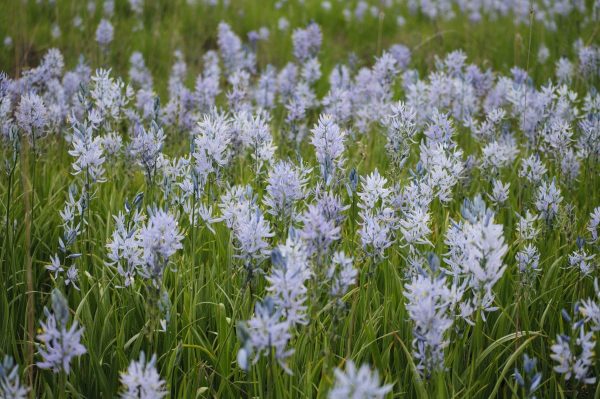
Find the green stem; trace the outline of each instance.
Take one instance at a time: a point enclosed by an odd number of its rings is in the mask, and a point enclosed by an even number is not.
[[[9,259],[8,252],[12,251],[12,247],[10,237],[10,231],[9,227],[10,223],[10,209],[11,209],[13,177],[15,168],[14,169],[14,164],[9,174],[8,182],[7,199],[6,206],[5,229],[5,236],[4,256],[5,266],[4,270],[8,270],[8,265]],[[13,284],[17,283],[16,282],[16,267],[12,264],[13,276]]]
[[[66,380],[67,376],[66,376],[65,372],[61,372],[59,378],[60,382],[59,380],[60,387],[59,396],[61,399],[65,399],[69,396],[67,396],[66,387]]]

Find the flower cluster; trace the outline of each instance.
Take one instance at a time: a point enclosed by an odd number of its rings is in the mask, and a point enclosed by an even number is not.
[[[81,344],[81,340],[84,329],[78,327],[78,323],[75,321],[68,327],[69,318],[70,318],[68,306],[65,298],[56,288],[52,293],[52,310],[44,309],[46,317],[46,322],[41,322],[41,327],[42,331],[37,337],[42,345],[39,350],[39,354],[42,360],[37,363],[38,367],[44,369],[50,369],[55,373],[66,372],[64,373],[69,374],[71,370],[71,362],[76,358],[81,356],[87,352],[86,348]]]
[[[290,396],[280,389],[315,386],[333,398],[384,398],[395,386],[380,383],[379,372],[394,373],[394,356],[378,355],[399,343],[409,357],[415,384],[395,396],[425,389],[428,396],[442,396],[459,381],[461,392],[493,392],[485,381],[473,391],[479,361],[489,356],[515,367],[513,384],[496,384],[495,395],[519,394],[533,398],[597,383],[596,347],[600,328],[600,293],[597,283],[600,219],[596,195],[600,144],[599,46],[585,41],[585,31],[597,25],[599,13],[583,0],[410,0],[400,8],[395,0],[320,1],[318,19],[302,11],[303,25],[285,17],[240,33],[235,25],[220,21],[200,54],[185,53],[184,47],[169,49],[172,60],[162,81],[147,50],[118,46],[122,63],[110,64],[123,31],[144,33],[152,19],[143,0],[88,2],[84,15],[76,6],[72,29],[95,37],[97,57],[65,60],[59,50],[50,48],[37,65],[14,77],[0,72],[0,140],[7,178],[3,181],[2,261],[9,321],[22,304],[52,289],[51,306],[44,310],[36,342],[22,334],[33,334],[34,322],[28,318],[6,350],[18,361],[34,359],[41,375],[28,387],[19,370],[31,371],[34,364],[17,364],[7,355],[0,366],[0,397],[40,396],[53,371],[73,396],[84,396],[101,385],[103,395],[154,398],[187,395]],[[391,30],[389,14],[402,27],[413,14],[438,23],[464,15],[472,22],[510,19],[552,31],[574,14],[580,38],[568,49],[531,41],[527,69],[493,70],[493,63],[473,64],[463,49],[423,57],[424,45],[393,43],[370,59],[354,54],[342,59],[323,36],[331,27],[316,24],[339,11],[340,26],[378,26],[379,36]],[[525,330],[536,336],[535,355],[515,362],[493,344],[482,354],[473,352],[483,345],[520,339]],[[104,368],[107,361],[118,363],[121,387],[109,392],[108,374],[82,389],[80,369],[89,374]],[[234,8],[229,0],[190,0],[180,7],[218,16]],[[78,323],[103,316],[111,329],[126,328],[113,340],[105,340],[95,326]],[[298,368],[317,356],[324,358],[305,385],[297,384]],[[550,311],[562,297],[575,303],[573,314],[563,312],[564,323]],[[279,35],[287,41],[288,59],[274,58],[272,40]],[[274,15],[303,6],[312,2],[275,1]],[[188,383],[188,369],[199,361],[206,363],[197,383]],[[466,380],[459,369],[449,380],[448,370],[475,358]],[[50,36],[57,41],[65,27],[51,21]],[[350,356],[380,365],[380,371],[349,361]],[[465,358],[459,346],[470,339],[478,342]],[[554,372],[544,380],[538,364],[552,363]],[[132,26],[115,19],[124,8]],[[241,387],[238,367],[246,372],[247,385]],[[24,356],[18,343],[30,346],[31,356]],[[236,15],[246,19],[247,6],[241,5]],[[227,351],[237,350],[237,367],[231,360]],[[93,26],[86,26],[82,16],[94,16]],[[207,309],[218,302],[218,319]],[[138,358],[123,359],[123,351],[132,351]],[[18,42],[4,41],[20,55]],[[265,381],[276,390],[261,393]],[[333,364],[346,357],[344,370]],[[34,274],[32,265],[46,265]],[[378,47],[390,40],[378,37]],[[51,0],[42,6],[59,7]]]

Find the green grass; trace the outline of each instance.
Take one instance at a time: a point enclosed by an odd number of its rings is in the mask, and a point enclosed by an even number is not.
[[[411,356],[412,328],[403,299],[406,250],[394,244],[387,259],[367,278],[368,260],[360,249],[359,239],[350,233],[358,221],[356,211],[348,212],[341,248],[354,256],[361,271],[360,283],[345,296],[347,311],[340,319],[321,302],[313,303],[307,312],[316,318],[298,331],[291,343],[297,352],[289,359],[290,375],[264,357],[245,374],[237,365],[236,322],[251,318],[255,301],[265,293],[262,279],[251,297],[225,225],[216,225],[216,235],[205,229],[198,229],[193,247],[188,235],[164,279],[172,305],[172,319],[166,332],[149,339],[143,331],[147,322],[145,290],[115,288],[123,282],[113,269],[106,266],[106,244],[114,226],[112,216],[139,192],[147,192],[144,204],[162,203],[157,191],[150,195],[142,174],[117,160],[107,170],[108,182],[100,185],[91,205],[88,230],[76,245],[85,254],[79,265],[81,290],[66,289],[73,317],[85,327],[83,342],[89,352],[76,361],[67,381],[68,397],[114,397],[119,392],[119,374],[141,351],[158,353],[159,370],[173,397],[219,397],[324,398],[333,382],[333,368],[342,366],[346,358],[375,366],[386,383],[394,383],[393,397],[445,398],[521,397],[512,375],[515,366],[522,366],[522,353],[538,356],[544,377],[538,397],[575,397],[575,387],[553,372],[548,349],[558,333],[567,329],[560,316],[561,308],[571,310],[574,302],[594,295],[592,279],[581,280],[576,271],[566,268],[568,255],[575,247],[574,236],[584,235],[589,214],[600,202],[600,182],[598,164],[587,166],[572,187],[562,186],[566,202],[574,203],[577,218],[543,234],[538,243],[543,271],[533,291],[518,291],[518,273],[514,260],[514,211],[532,207],[532,194],[526,191],[521,199],[513,194],[507,207],[498,212],[495,220],[502,224],[510,248],[505,260],[509,268],[495,288],[498,310],[472,327],[463,323],[452,335],[446,361],[448,370],[427,381],[419,381]],[[0,50],[0,68],[14,75],[37,64],[46,50],[55,46],[63,52],[68,67],[75,66],[80,53],[94,66],[110,66],[116,74],[126,76],[130,52],[141,51],[155,78],[157,90],[164,96],[174,49],[182,49],[188,61],[190,84],[202,68],[201,58],[206,50],[216,48],[216,27],[220,20],[229,21],[240,36],[263,25],[271,28],[271,39],[258,47],[259,64],[282,66],[291,59],[291,39],[276,30],[278,16],[287,15],[293,28],[315,19],[323,28],[324,43],[320,58],[325,74],[318,87],[321,95],[327,90],[326,77],[336,63],[345,62],[353,51],[364,65],[370,65],[376,55],[393,43],[404,43],[413,49],[413,64],[423,74],[433,69],[434,57],[462,47],[471,61],[505,74],[515,65],[528,69],[538,85],[553,75],[553,62],[561,55],[573,56],[572,42],[580,37],[587,43],[597,43],[597,27],[580,28],[580,15],[561,22],[558,32],[549,32],[537,24],[514,26],[510,18],[473,25],[465,17],[435,24],[421,16],[410,17],[403,28],[395,26],[395,16],[383,15],[381,21],[369,17],[360,25],[345,22],[335,1],[333,14],[325,14],[318,1],[308,0],[304,9],[294,3],[276,11],[269,2],[235,1],[231,8],[189,7],[184,0],[149,2],[144,12],[144,30],[131,33],[133,18],[125,1],[116,1],[115,40],[106,58],[99,51],[93,37],[102,8],[93,15],[85,15],[85,2],[58,0],[56,8],[9,0],[0,0],[0,37],[13,36],[14,48]],[[45,266],[57,249],[61,221],[59,214],[73,180],[67,143],[60,137],[47,137],[39,146],[37,154],[28,154],[34,182],[32,244],[34,311],[37,329],[54,283]],[[2,291],[0,295],[0,354],[11,354],[23,368],[27,366],[26,309],[27,305],[25,196],[23,158],[19,159],[13,179],[0,175],[0,209],[4,215],[10,201],[10,233],[5,236],[2,217]],[[347,168],[356,167],[362,175],[377,168],[393,181],[407,182],[408,172],[399,175],[389,168],[384,149],[385,138],[379,128],[357,138],[348,152]],[[453,192],[456,199],[447,207],[433,204],[432,239],[440,256],[444,251],[443,238],[451,219],[459,218],[461,200],[490,189],[478,178]],[[58,397],[59,376],[34,368],[34,391],[38,397]],[[254,181],[249,158],[239,160],[229,169],[230,181],[251,183],[261,196],[265,188]],[[182,155],[188,147],[187,136],[170,130],[165,153]],[[511,183],[511,193],[520,188],[517,165],[501,173],[503,181]],[[542,42],[548,46],[552,56],[546,65],[538,65],[535,55]],[[600,397],[600,388],[594,385],[579,388],[577,397]],[[79,34],[70,24],[77,12],[84,17],[85,31]],[[464,130],[458,141],[469,152],[477,151]],[[294,152],[279,138],[278,157],[294,156]],[[279,137],[282,109],[274,111],[274,136]],[[51,39],[50,28],[57,20],[63,33],[58,40]],[[314,165],[314,155],[306,142],[300,152]],[[583,93],[589,84],[577,78],[573,87]],[[0,159],[8,159],[9,150],[3,148]],[[186,217],[181,228],[189,234]]]

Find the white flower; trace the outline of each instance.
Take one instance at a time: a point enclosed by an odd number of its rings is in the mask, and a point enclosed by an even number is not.
[[[26,399],[28,396],[29,388],[21,384],[19,373],[19,368],[18,364],[15,364],[13,358],[7,355],[6,355],[0,365],[0,398],[5,399]]]
[[[444,350],[449,344],[446,333],[452,325],[453,321],[450,311],[453,304],[453,295],[451,291],[446,285],[446,279],[426,276],[418,274],[406,285],[404,294],[408,301],[406,308],[414,324],[413,335],[413,353],[418,362],[417,367],[422,375],[428,376],[437,370],[444,370]]]
[[[340,297],[346,294],[350,286],[356,283],[356,279],[358,275],[358,271],[354,266],[352,257],[347,257],[343,251],[333,253],[332,264],[329,268],[327,275],[332,281],[330,294],[334,297]]]
[[[105,47],[109,45],[112,41],[114,36],[114,29],[111,23],[107,19],[102,19],[99,24],[96,31],[96,40],[100,46]]]
[[[35,139],[42,136],[48,123],[48,111],[41,97],[33,93],[28,93],[22,96],[16,112],[16,120],[19,127],[31,138]]]
[[[473,311],[480,310],[487,312],[496,310],[493,303],[495,297],[492,289],[505,272],[507,266],[503,264],[503,258],[508,249],[503,236],[503,225],[494,223],[493,212],[487,208],[481,197],[477,196],[474,201],[465,201],[462,210],[465,221],[461,224],[453,223],[447,232],[446,240],[449,250],[444,260],[450,267],[449,273],[456,279],[465,282],[473,295],[469,303],[462,303],[463,315],[466,321],[471,322],[469,318]],[[481,315],[485,318],[485,313]]]
[[[308,263],[308,256],[302,242],[294,233],[294,237],[290,236],[286,241],[285,245],[281,245],[273,251],[271,258],[273,262],[271,273],[266,279],[269,283],[267,290],[273,299],[276,307],[282,311],[284,317],[289,321],[291,325],[308,323],[308,317],[306,313],[306,303],[305,305],[307,289],[304,283],[311,277],[311,273]]]
[[[310,170],[302,167],[297,167],[290,162],[282,161],[278,161],[271,167],[267,180],[267,193],[264,199],[265,205],[269,208],[268,213],[280,217],[293,219],[296,203],[306,195],[305,191],[305,187],[308,181],[307,175]]]
[[[78,328],[78,324],[75,320],[68,329],[67,325],[69,318],[69,310],[66,300],[58,290],[54,289],[52,293],[52,313],[45,307],[46,322],[40,322],[42,331],[36,338],[42,343],[39,349],[39,354],[43,360],[37,363],[38,368],[47,369],[51,369],[55,374],[63,371],[68,375],[71,369],[71,361],[75,358],[80,356],[86,353],[86,348],[80,343],[83,333],[83,328]]]
[[[384,204],[385,205],[391,192],[386,186],[388,180],[380,175],[377,169],[368,176],[362,178],[362,190],[358,193],[360,200],[359,207],[364,210],[371,210],[377,206]]]
[[[339,172],[343,167],[344,161],[343,154],[345,150],[344,146],[346,134],[334,121],[331,115],[321,115],[317,124],[312,130],[312,134],[311,142],[315,149],[317,160],[319,162],[323,179],[328,184],[334,182]]]
[[[230,160],[230,152],[229,145],[231,138],[231,127],[228,119],[224,115],[216,114],[206,114],[201,121],[199,121],[194,132],[194,145],[192,153],[195,171],[200,178],[201,182],[205,182],[209,174],[218,172],[227,165]]]
[[[551,347],[552,354],[549,357],[557,363],[554,367],[555,371],[560,374],[564,374],[566,380],[574,379],[585,384],[594,384],[597,379],[590,374],[593,372],[593,361],[595,342],[593,332],[585,332],[583,324],[579,327],[573,327],[574,331],[574,335],[570,336],[559,334],[555,342]]]
[[[591,275],[594,271],[596,267],[595,263],[593,261],[595,254],[588,255],[585,249],[582,248],[571,253],[568,258],[571,267],[578,268],[580,272],[583,276],[587,276]]]
[[[368,365],[363,365],[357,370],[353,360],[347,360],[345,372],[337,367],[334,371],[335,377],[335,383],[328,395],[328,399],[379,399],[384,397],[384,395],[392,390],[392,384],[380,386],[379,375],[377,371],[371,371]]]
[[[103,139],[97,136],[93,138],[93,127],[85,123],[75,123],[73,127],[74,131],[72,142],[73,147],[69,152],[70,155],[76,158],[72,165],[74,170],[73,174],[76,175],[83,173],[86,179],[90,179],[93,182],[104,182],[103,176],[105,171],[103,165],[105,161],[102,146]]]
[[[143,273],[145,277],[152,278],[157,280],[161,278],[165,267],[170,257],[183,247],[181,243],[183,237],[179,230],[177,221],[172,214],[159,210],[151,216],[147,224],[140,231],[140,240],[143,251],[143,257],[145,264]]]
[[[431,245],[432,244],[427,237],[432,232],[429,226],[430,220],[430,214],[427,210],[420,207],[414,207],[406,212],[401,218],[399,222],[400,226],[400,230],[406,243],[412,246],[416,244]]]
[[[592,242],[597,242],[599,237],[598,231],[600,224],[600,207],[596,207],[592,213],[590,215],[590,220],[587,229],[590,233],[592,240]]]
[[[517,235],[519,239],[523,241],[534,240],[536,239],[540,231],[540,230],[536,225],[536,221],[538,220],[538,216],[534,214],[533,215],[528,209],[523,217],[517,213],[518,219],[516,230]]]
[[[559,206],[563,198],[560,190],[557,186],[554,178],[549,185],[544,180],[538,188],[535,205],[541,216],[548,223],[554,219],[558,212]]]
[[[522,159],[521,168],[519,171],[519,176],[524,178],[531,183],[536,184],[540,182],[547,172],[547,170],[537,154],[534,154],[523,160]]]
[[[259,359],[261,355],[269,355],[272,347],[275,351],[275,356],[279,363],[287,372],[291,373],[285,364],[285,360],[294,353],[294,349],[286,349],[288,343],[291,338],[290,330],[291,326],[290,322],[286,319],[282,319],[282,311],[276,308],[271,297],[267,297],[264,301],[256,303],[253,317],[249,320],[237,326],[239,330],[238,334],[242,340],[242,347],[238,353],[237,359],[241,368],[247,370],[249,365],[247,361],[252,354],[252,364],[255,364]]]
[[[152,182],[156,174],[157,165],[162,149],[165,138],[164,130],[153,121],[149,129],[142,127],[136,133],[133,137],[129,149],[130,155],[139,162],[139,163],[144,169],[148,182]]]
[[[382,122],[387,130],[387,138],[386,149],[392,161],[400,168],[404,165],[410,153],[410,148],[416,133],[416,111],[411,107],[405,105],[402,101],[392,105],[389,113]]]
[[[449,203],[452,198],[452,190],[460,180],[464,171],[464,163],[462,160],[462,150],[455,148],[451,145],[435,141],[428,141],[427,144],[423,141],[420,146],[420,159],[422,167],[427,173],[428,184],[434,191],[439,200],[444,203]]]
[[[89,94],[94,106],[91,112],[97,115],[95,118],[100,123],[112,119],[118,120],[124,107],[128,103],[130,98],[133,94],[124,84],[121,79],[113,79],[110,75],[110,70],[98,69],[95,74],[91,78],[91,86]]]
[[[56,255],[51,256],[51,262],[50,264],[46,266],[46,269],[54,273],[54,278],[56,279],[57,278],[59,273],[63,272],[64,271],[57,253]]]
[[[256,211],[250,211],[246,213],[244,217],[237,219],[234,228],[234,232],[236,240],[239,246],[238,249],[241,257],[260,260],[265,258],[269,253],[269,244],[267,239],[273,236],[269,222],[264,217],[260,210],[256,209]]]
[[[143,350],[140,355],[139,361],[132,360],[126,371],[121,373],[120,380],[124,387],[124,391],[120,394],[122,399],[159,399],[168,395],[165,381],[160,376],[156,368],[156,355],[154,354],[147,362]]]
[[[586,322],[591,322],[592,326],[591,327],[592,331],[596,332],[600,331],[600,290],[598,287],[598,280],[596,279],[594,283],[594,287],[596,292],[596,296],[598,299],[598,303],[591,299],[583,300],[579,306],[579,310]]]
[[[497,206],[503,205],[507,201],[509,197],[509,193],[510,183],[503,184],[499,179],[494,179],[493,183],[493,187],[491,195],[489,195],[490,200]]]

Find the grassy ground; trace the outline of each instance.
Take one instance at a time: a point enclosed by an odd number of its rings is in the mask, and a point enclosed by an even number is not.
[[[323,28],[324,44],[319,60],[327,72],[337,63],[347,61],[349,54],[355,53],[361,63],[370,63],[382,50],[395,43],[403,43],[413,50],[413,65],[425,72],[433,66],[434,57],[459,48],[463,49],[471,61],[504,73],[514,66],[526,68],[529,53],[532,76],[539,82],[545,81],[553,72],[553,62],[541,67],[535,61],[538,48],[544,43],[550,50],[550,60],[573,55],[573,41],[579,37],[589,44],[598,41],[598,28],[588,25],[582,28],[582,16],[577,14],[559,22],[559,29],[555,32],[548,31],[534,20],[532,24],[514,24],[509,16],[493,21],[484,19],[480,24],[473,24],[465,17],[433,22],[421,15],[409,16],[404,6],[398,6],[377,18],[367,15],[362,22],[346,21],[342,14],[342,5],[356,3],[351,1],[341,3],[334,1],[332,10],[327,12],[320,7],[320,0],[306,0],[304,7],[293,1],[277,10],[271,1],[261,4],[253,1],[233,0],[231,7],[198,5],[190,7],[185,0],[153,1],[143,10],[144,29],[131,32],[136,20],[125,1],[116,1],[114,25],[116,38],[107,57],[103,57],[94,39],[95,30],[102,15],[102,8],[99,4],[93,14],[87,11],[87,3],[67,0],[56,0],[57,6],[39,5],[35,2],[5,1],[0,19],[0,37],[11,36],[15,47],[0,52],[0,61],[5,71],[15,73],[24,68],[37,65],[47,48],[58,47],[64,53],[68,66],[75,66],[81,53],[96,66],[107,65],[120,74],[125,74],[129,67],[129,56],[134,51],[142,52],[160,87],[164,88],[167,75],[174,60],[173,51],[179,49],[184,52],[192,77],[200,71],[201,58],[206,50],[216,48],[216,29],[219,21],[227,21],[241,37],[249,31],[265,25],[271,30],[270,41],[261,44],[258,51],[259,63],[283,66],[291,57],[291,35],[278,33],[277,24],[280,16],[286,16],[292,28],[306,25],[309,21],[316,21]],[[84,20],[82,33],[71,24],[76,15]],[[61,28],[61,37],[53,39],[51,33],[52,27],[56,22]],[[396,23],[396,12],[407,16],[405,26],[399,27]]]
[[[84,344],[89,352],[77,361],[66,385],[70,397],[115,397],[120,373],[141,350],[159,354],[159,370],[174,397],[324,397],[333,381],[332,370],[348,358],[374,365],[387,383],[394,383],[394,397],[511,397],[521,395],[511,375],[525,352],[543,359],[538,369],[543,372],[542,397],[573,397],[573,386],[552,371],[548,350],[554,337],[566,328],[558,314],[580,299],[593,296],[593,281],[579,279],[577,272],[566,268],[566,257],[574,247],[574,237],[584,233],[589,214],[600,200],[600,181],[597,164],[585,168],[566,196],[576,207],[576,218],[545,234],[539,245],[544,273],[531,293],[516,289],[518,276],[514,261],[515,247],[511,245],[506,260],[510,267],[495,289],[499,309],[486,320],[453,333],[447,356],[448,371],[421,383],[411,367],[411,329],[403,298],[405,252],[395,247],[369,280],[364,278],[345,298],[349,313],[339,320],[327,309],[309,308],[313,321],[291,342],[296,349],[289,365],[294,374],[288,375],[264,358],[246,374],[236,366],[237,341],[234,323],[251,317],[255,300],[244,286],[245,277],[233,256],[228,230],[219,224],[214,235],[205,229],[197,232],[196,245],[185,239],[185,248],[175,257],[174,272],[166,273],[165,282],[172,304],[172,324],[150,342],[142,331],[146,322],[144,290],[116,289],[120,277],[107,267],[105,244],[113,229],[112,215],[123,208],[124,201],[147,189],[143,177],[118,160],[108,168],[108,183],[102,184],[91,204],[88,234],[78,245],[85,256],[80,269],[81,291],[68,290],[68,298],[75,317],[85,327]],[[75,66],[81,53],[95,66],[109,66],[118,74],[126,76],[130,52],[140,50],[154,75],[158,91],[164,95],[175,48],[183,51],[189,66],[190,84],[201,69],[201,58],[205,51],[216,47],[216,26],[221,19],[229,22],[240,35],[264,25],[271,30],[271,39],[259,45],[259,64],[284,65],[291,57],[290,35],[277,33],[277,18],[285,14],[294,28],[315,20],[323,27],[324,41],[320,59],[326,76],[337,62],[346,62],[351,51],[357,54],[361,63],[370,64],[376,55],[393,43],[407,44],[413,51],[413,64],[423,73],[432,69],[434,57],[462,47],[471,61],[504,73],[515,65],[529,70],[537,84],[544,82],[553,75],[553,59],[573,55],[572,44],[579,36],[587,43],[598,43],[597,27],[579,28],[578,15],[561,22],[557,32],[550,32],[535,23],[515,26],[509,18],[473,24],[464,18],[434,23],[421,16],[408,17],[405,27],[397,27],[394,16],[367,17],[363,24],[346,23],[335,0],[331,13],[322,10],[318,1],[308,0],[303,8],[294,2],[277,11],[270,2],[234,1],[230,8],[187,5],[184,0],[149,1],[143,16],[145,29],[132,33],[128,27],[135,23],[125,1],[116,1],[115,40],[108,55],[101,54],[93,38],[102,7],[87,16],[85,2],[58,0],[56,8],[18,1],[0,0],[0,38],[10,34],[14,47],[0,49],[0,68],[14,75],[37,63],[46,50],[55,46],[63,52],[68,67]],[[14,178],[0,176],[0,209],[6,211],[11,196],[10,220],[15,234],[2,235],[2,291],[0,295],[0,354],[13,354],[20,365],[27,365],[25,316],[27,312],[26,237],[32,244],[34,314],[37,320],[48,302],[53,282],[44,267],[55,252],[60,232],[60,211],[72,180],[67,144],[62,138],[49,137],[30,158],[35,166],[28,172],[18,167]],[[357,139],[346,163],[363,174],[376,168],[394,179],[405,179],[389,170],[383,147],[386,139],[377,130]],[[443,236],[452,218],[460,217],[460,200],[446,207],[434,203],[432,240],[443,253]],[[506,242],[514,242],[514,210],[531,205],[531,193],[513,197],[495,219],[504,225]],[[358,239],[351,234],[358,220],[356,211],[348,213],[342,248],[366,265]],[[35,369],[34,390],[39,397],[56,397],[57,376]],[[34,191],[31,235],[26,231],[23,173],[30,173]],[[231,170],[232,182],[253,182],[246,160],[239,160]],[[174,132],[170,132],[165,153],[180,154],[189,146]],[[458,190],[456,198],[469,197],[488,188],[475,178],[473,183]],[[502,179],[520,191],[517,165],[503,172]],[[550,62],[541,66],[534,57],[542,42],[551,50]],[[600,390],[594,385],[579,390],[579,397],[600,397]],[[83,16],[85,28],[81,34],[70,25],[77,14]],[[467,152],[476,150],[465,133],[458,139]],[[49,32],[56,21],[61,26],[62,36],[53,40]],[[148,193],[144,201],[160,203],[160,195]],[[311,163],[315,157],[306,145],[301,151]],[[292,151],[281,147],[278,156],[292,155]],[[322,95],[327,89],[325,77],[319,86]],[[575,88],[581,90],[588,84],[576,80]]]

